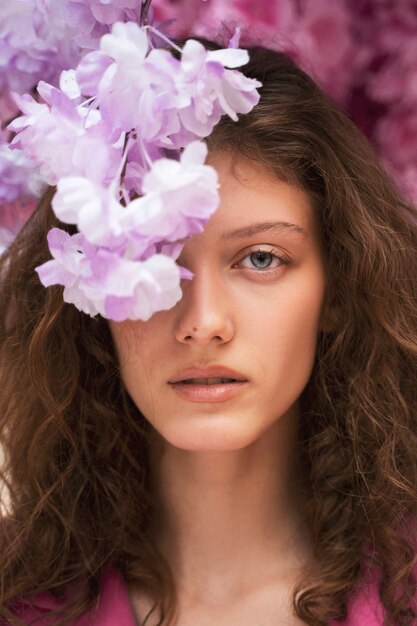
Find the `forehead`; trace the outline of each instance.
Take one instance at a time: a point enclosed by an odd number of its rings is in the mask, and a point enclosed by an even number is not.
[[[212,236],[216,238],[222,236],[225,232],[248,227],[256,223],[280,222],[294,224],[308,231],[314,230],[315,224],[313,204],[308,193],[295,185],[283,181],[262,165],[246,158],[242,158],[227,152],[210,153],[206,162],[217,170],[220,186],[220,205],[207,224],[203,234],[196,237],[199,238]]]

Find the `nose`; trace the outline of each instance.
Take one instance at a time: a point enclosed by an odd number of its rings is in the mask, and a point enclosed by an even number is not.
[[[229,343],[235,334],[235,328],[233,320],[230,299],[219,276],[216,277],[210,269],[205,268],[195,273],[193,280],[184,281],[182,298],[177,305],[178,309],[178,315],[175,326],[175,337],[180,343],[198,345],[220,344]]]

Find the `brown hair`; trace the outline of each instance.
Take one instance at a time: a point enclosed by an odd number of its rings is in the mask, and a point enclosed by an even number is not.
[[[316,565],[294,592],[295,613],[310,626],[325,626],[333,618],[345,618],[348,600],[363,582],[368,565],[378,569],[379,591],[387,625],[411,624],[416,617],[410,605],[414,593],[415,531],[417,488],[417,235],[414,210],[403,202],[357,129],[314,83],[283,54],[255,47],[243,72],[262,81],[260,104],[236,123],[224,117],[207,140],[211,150],[228,150],[265,164],[281,178],[306,190],[315,200],[329,276],[325,313],[329,328],[319,334],[315,368],[303,396],[299,454],[304,469],[306,513],[315,548]],[[111,565],[153,595],[163,623],[175,614],[175,588],[173,577],[152,537],[152,518],[155,507],[147,445],[150,427],[124,391],[107,323],[101,318],[93,319],[62,301],[61,287],[43,289],[33,268],[49,258],[45,233],[56,222],[50,206],[54,190],[49,189],[30,220],[1,259],[0,346],[0,402],[1,442],[5,455],[3,477],[10,491],[10,504],[0,538],[0,615],[9,616],[16,600],[45,590],[60,598],[71,583],[82,583],[59,624],[67,624],[97,601],[103,571]]]

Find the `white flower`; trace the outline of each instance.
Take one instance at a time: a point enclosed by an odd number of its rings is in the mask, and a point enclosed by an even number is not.
[[[143,182],[143,196],[130,203],[122,217],[123,230],[133,236],[135,232],[154,241],[156,235],[161,240],[174,241],[202,231],[203,226],[218,206],[219,201],[217,172],[213,168],[204,164],[208,148],[204,142],[193,142],[186,147],[179,162],[172,159],[160,159],[154,162],[152,168],[145,176]]]
[[[84,234],[88,241],[94,244],[111,246],[124,240],[121,224],[121,216],[124,209],[114,196],[114,192],[111,187],[100,187],[87,178],[79,176],[62,177],[58,182],[57,191],[52,201],[52,206],[55,213],[62,222],[69,224],[76,224],[80,232]]]

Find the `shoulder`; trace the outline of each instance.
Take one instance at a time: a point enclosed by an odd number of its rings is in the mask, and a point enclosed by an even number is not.
[[[103,574],[101,593],[97,604],[91,609],[68,626],[117,626],[121,624],[125,626],[137,626],[124,580],[117,570],[109,569]],[[35,619],[38,626],[53,626],[57,620],[57,616],[51,616],[51,612],[63,607],[70,598],[71,593],[63,600],[57,600],[48,593],[42,593],[33,598],[20,599],[15,605],[13,611],[17,617],[21,619],[24,624],[29,624]],[[5,626],[9,623],[0,621],[0,626]]]

